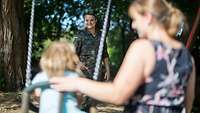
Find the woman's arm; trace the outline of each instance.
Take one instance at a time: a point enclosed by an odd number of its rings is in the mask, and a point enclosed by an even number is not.
[[[144,56],[148,56],[146,55],[150,53],[148,52],[143,53],[145,52],[143,51],[148,51],[149,47],[149,46],[146,45],[146,41],[142,40],[138,40],[140,41],[136,41],[130,46],[118,73],[117,74],[116,78],[114,79],[113,83],[106,83],[94,81],[84,78],[77,78],[73,77],[69,78],[70,77],[60,78],[55,78],[51,79],[51,83],[53,83],[52,87],[60,91],[78,91],[98,100],[111,103],[118,104],[122,104],[126,102],[133,94],[141,84],[142,83],[144,79],[145,63]]]
[[[196,72],[194,63],[194,59],[193,61],[193,69],[189,79],[186,91],[186,100],[185,105],[186,103],[186,109],[187,113],[191,113],[192,108],[193,104],[193,102],[195,95],[195,80]]]

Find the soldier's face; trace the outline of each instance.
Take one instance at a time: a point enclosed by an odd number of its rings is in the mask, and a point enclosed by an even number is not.
[[[84,20],[85,18],[85,27],[88,29],[95,29],[96,23],[97,22],[96,18],[92,15],[85,15]]]

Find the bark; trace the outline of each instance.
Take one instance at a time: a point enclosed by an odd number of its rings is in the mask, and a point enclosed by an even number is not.
[[[16,91],[22,88],[24,79],[25,71],[25,57],[26,53],[25,51],[26,49],[25,44],[26,46],[26,41],[23,23],[24,22],[23,17],[23,7],[24,1],[22,0],[0,0],[0,49],[1,54],[0,61],[2,61],[3,68],[3,72],[1,77],[4,77],[6,86],[5,89],[9,91]]]

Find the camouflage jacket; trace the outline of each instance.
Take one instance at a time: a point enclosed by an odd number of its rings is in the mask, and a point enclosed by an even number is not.
[[[91,76],[93,74],[95,66],[97,56],[100,42],[101,32],[98,32],[96,36],[94,37],[92,34],[85,30],[81,30],[83,31],[79,31],[74,38],[75,38],[74,43],[76,50],[77,54],[79,57],[81,62],[85,64],[84,65],[88,67],[89,68],[89,72],[87,71],[83,71],[84,74]],[[107,46],[105,41],[104,46],[102,57],[103,60],[105,58],[108,57]]]

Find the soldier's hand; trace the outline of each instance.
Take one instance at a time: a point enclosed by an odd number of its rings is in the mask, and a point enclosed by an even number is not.
[[[105,72],[104,79],[104,80],[109,81],[110,79],[110,73],[109,72]]]
[[[88,67],[86,66],[81,62],[80,62],[79,66],[80,64],[80,69],[83,70],[88,70]]]

